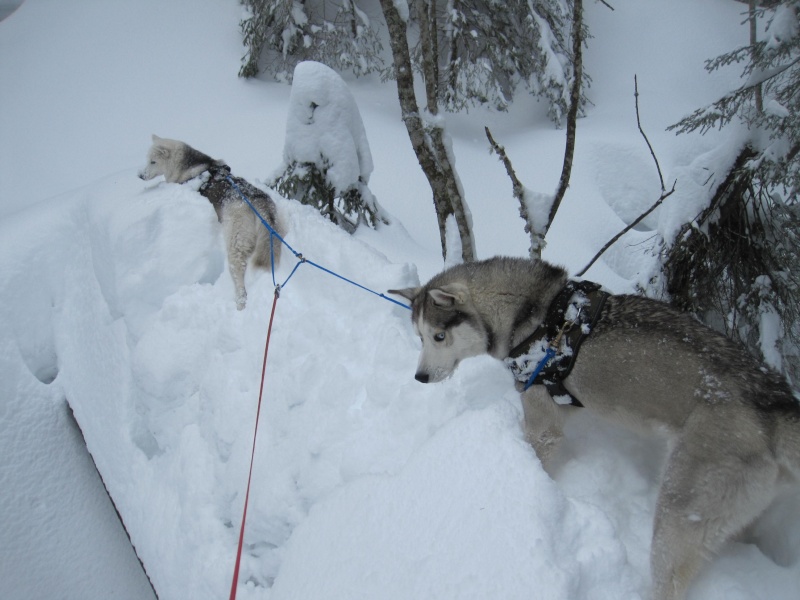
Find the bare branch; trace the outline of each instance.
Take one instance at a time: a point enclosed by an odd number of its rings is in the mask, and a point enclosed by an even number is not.
[[[636,74],[634,78],[635,88],[635,109],[638,128],[648,147],[656,166],[660,182],[662,192],[666,191],[660,165],[650,142],[642,128],[640,118],[638,97],[639,99],[638,84],[638,80]]]
[[[583,276],[588,270],[599,258],[605,252],[624,235],[637,225],[663,203],[664,200],[674,193],[677,181],[674,181],[671,190],[667,192],[664,185],[664,181],[659,163],[653,148],[648,139],[641,125],[638,100],[639,96],[638,87],[638,80],[636,75],[634,79],[635,89],[635,108],[637,124],[638,128],[648,147],[656,166],[660,182],[662,193],[655,203],[621,231],[608,241],[583,269],[576,276]]]
[[[514,197],[519,201],[519,213],[521,217],[525,222],[524,231],[530,235],[531,243],[529,250],[530,257],[533,259],[540,259],[542,250],[545,244],[543,236],[536,232],[536,228],[528,211],[528,206],[525,197],[525,188],[516,175],[512,164],[505,151],[504,147],[499,145],[494,139],[488,127],[485,127],[485,132],[490,143],[492,149],[504,164],[507,172],[512,182],[512,188]]]
[[[657,201],[646,211],[607,242],[595,256],[591,260],[576,276],[580,277],[584,275],[593,264],[598,260],[601,255],[605,252],[625,234],[631,230],[663,203],[665,199],[674,193],[677,181],[673,182],[672,190],[663,192]]]
[[[514,196],[522,203],[523,199],[524,187],[517,177],[510,160],[507,155],[504,147],[499,145],[494,139],[487,125],[485,127],[485,132],[492,148],[504,164],[508,174],[512,182]]]

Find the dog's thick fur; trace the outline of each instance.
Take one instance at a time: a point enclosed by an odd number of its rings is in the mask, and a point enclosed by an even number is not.
[[[633,295],[611,295],[569,375],[563,385],[590,410],[640,431],[667,434],[672,441],[656,508],[651,555],[654,600],[684,599],[689,584],[702,566],[728,540],[750,524],[770,505],[784,482],[796,483],[800,472],[800,406],[782,378],[753,361],[738,345],[663,303]],[[567,282],[566,271],[545,262],[503,257],[451,267],[421,287],[390,291],[412,302],[412,322],[423,343],[416,379],[425,382],[439,381],[449,376],[463,358],[485,353],[502,360],[540,324],[552,300]],[[525,433],[546,469],[551,468],[555,449],[562,435],[565,418],[582,408],[556,405],[542,385],[534,385],[522,394]]]
[[[286,234],[272,198],[241,178],[228,176],[229,169],[223,161],[213,159],[181,141],[166,139],[153,135],[146,166],[139,172],[140,179],[149,180],[163,174],[166,182],[181,184],[207,173],[210,179],[199,190],[212,203],[223,228],[230,273],[234,283],[237,309],[242,310],[246,304],[245,274],[248,262],[252,256],[254,267],[270,268],[270,233],[230,182],[234,182],[247,197],[263,218],[282,237]],[[276,266],[280,258],[281,242],[274,239],[272,249]]]

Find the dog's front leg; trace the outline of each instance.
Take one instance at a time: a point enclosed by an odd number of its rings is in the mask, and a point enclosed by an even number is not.
[[[554,402],[546,388],[542,385],[533,385],[528,390],[521,393],[521,398],[524,417],[524,429],[526,440],[532,445],[544,468],[551,475],[552,460],[556,453],[557,447],[563,435],[563,428],[565,417],[564,408]]]

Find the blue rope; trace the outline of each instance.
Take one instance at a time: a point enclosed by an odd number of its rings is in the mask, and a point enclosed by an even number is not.
[[[533,385],[534,381],[541,371],[550,361],[556,354],[556,350],[551,346],[547,348],[544,356],[537,365],[524,386],[523,391],[527,390]]]
[[[260,220],[270,233],[270,243],[271,263],[273,283],[277,289],[284,287],[293,276],[298,269],[300,265],[306,263],[320,270],[336,277],[361,289],[407,309],[411,310],[411,306],[384,295],[345,277],[310,260],[306,259],[303,255],[293,249],[262,216],[243,192],[229,174],[225,177]],[[273,238],[276,238],[289,249],[298,260],[294,268],[284,282],[278,287],[275,278],[275,271]]]

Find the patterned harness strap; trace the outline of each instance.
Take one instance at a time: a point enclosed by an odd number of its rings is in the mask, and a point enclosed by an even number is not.
[[[601,290],[599,284],[588,281],[574,281],[570,280],[552,301],[544,320],[534,333],[512,349],[505,361],[517,381],[527,383],[536,369],[541,368],[531,383],[545,386],[555,403],[583,407],[582,403],[564,387],[563,381],[570,373],[577,359],[582,342],[588,337],[600,317],[604,305],[609,294]],[[547,359],[549,349],[552,357]]]

